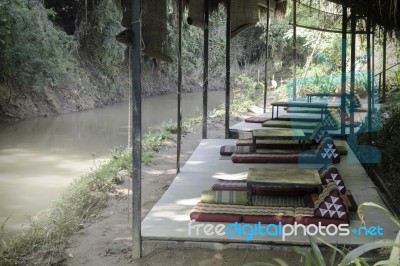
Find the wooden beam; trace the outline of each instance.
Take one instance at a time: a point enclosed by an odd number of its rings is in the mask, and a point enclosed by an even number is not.
[[[354,101],[355,81],[355,69],[356,37],[356,27],[357,19],[355,15],[356,10],[353,8],[351,8],[351,67],[350,88],[350,132],[351,144],[355,144],[354,123]]]
[[[373,95],[372,84],[372,77],[371,70],[372,72],[371,61],[371,57],[373,56],[371,50],[371,16],[368,16],[366,25],[367,31],[367,81],[368,103],[368,111],[367,115],[368,125],[368,144],[372,145],[372,99]]]
[[[315,27],[302,25],[300,24],[289,23],[289,25],[296,26],[296,27],[308,29],[313,30],[324,32],[340,34],[344,31],[335,30],[323,29]],[[367,32],[365,31],[356,31],[356,34],[367,34]],[[350,33],[352,32],[348,32],[346,33]]]
[[[347,55],[347,22],[348,20],[347,9],[344,5],[343,7],[342,26],[342,37],[341,58],[341,135],[344,136],[345,134],[345,116],[346,110],[345,103],[347,91],[346,90],[346,76],[347,70],[346,65],[347,59],[346,61]]]
[[[204,22],[208,25],[204,28],[203,33],[204,37],[203,54],[203,116],[202,137],[203,139],[207,139],[207,124],[208,102],[208,84],[209,75],[208,71],[209,65],[209,31],[208,27],[209,23],[209,0],[205,0],[204,3]]]
[[[230,136],[229,130],[230,122],[230,54],[231,32],[231,0],[227,0],[226,3],[227,20],[226,21],[226,83],[225,112],[225,138],[229,138]]]
[[[371,60],[372,68],[372,75],[371,79],[372,87],[372,98],[371,100],[372,104],[372,108],[375,108],[375,70],[375,25],[374,21],[371,26],[372,28],[372,62]]]
[[[383,60],[382,65],[383,63],[382,80],[382,101],[385,102],[386,100],[386,76],[387,68],[386,70],[387,58],[387,31],[388,30],[384,29],[383,36]]]
[[[297,9],[296,11],[297,1],[295,0],[293,0],[293,100],[296,100],[297,88],[296,72],[297,60],[297,52],[296,43],[297,45],[296,36],[296,31]]]
[[[265,67],[264,86],[264,97],[263,112],[266,113],[267,91],[268,87],[268,62],[269,46],[268,48],[269,42],[269,29],[270,9],[270,2],[269,0],[265,0],[267,1],[267,22],[266,29],[265,48]]]
[[[178,78],[177,101],[177,153],[176,172],[179,173],[180,171],[180,159],[181,152],[182,130],[182,122],[181,105],[182,83],[182,30],[183,8],[183,0],[179,0],[178,5]]]
[[[132,166],[133,172],[132,181],[132,189],[133,193],[132,200],[132,249],[133,253],[132,255],[133,259],[141,258],[142,254],[141,223],[141,112],[142,108],[141,103],[141,94],[142,90],[141,85],[141,10],[141,0],[132,0],[132,37],[133,35],[132,43],[131,58],[132,96],[132,128]]]

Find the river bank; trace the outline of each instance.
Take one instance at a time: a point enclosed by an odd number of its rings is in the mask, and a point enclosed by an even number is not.
[[[246,262],[257,261],[266,261],[274,257],[283,258],[291,265],[299,264],[301,257],[288,250],[279,248],[267,251],[223,250],[175,249],[161,249],[139,260],[132,260],[131,255],[131,192],[131,182],[128,177],[124,177],[124,183],[118,187],[118,192],[111,196],[107,206],[95,221],[83,225],[82,229],[72,235],[68,240],[68,247],[65,251],[64,258],[62,265],[133,265],[183,265],[198,265],[205,266],[228,265],[240,265]],[[142,165],[142,220],[144,218],[172,182],[176,175],[176,142],[171,141],[166,145],[162,146],[150,165]],[[197,124],[182,138],[182,154],[181,161],[183,165],[201,141],[201,125]],[[208,124],[208,138],[224,138],[224,117],[212,117]],[[231,117],[231,125],[237,123],[254,114],[243,110]]]

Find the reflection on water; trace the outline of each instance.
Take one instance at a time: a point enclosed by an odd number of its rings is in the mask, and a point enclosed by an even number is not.
[[[56,200],[60,194],[71,180],[90,170],[93,165],[93,159],[105,159],[114,147],[127,145],[128,115],[128,103],[122,103],[105,108],[44,118],[36,118],[12,124],[0,125],[0,223],[10,216],[6,229],[11,230],[17,230],[27,222],[25,217],[34,215],[41,210],[49,207],[52,201]],[[143,99],[142,116],[143,133],[147,133],[148,129],[168,120],[176,120],[176,95],[166,95]],[[182,95],[182,116],[189,116],[201,111],[202,101],[201,94],[196,93]],[[209,109],[213,109],[223,102],[223,92],[211,92],[209,99]]]

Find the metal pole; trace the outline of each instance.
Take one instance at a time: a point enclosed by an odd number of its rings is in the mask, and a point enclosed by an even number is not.
[[[373,57],[371,50],[371,18],[370,14],[368,14],[366,26],[367,30],[367,81],[368,101],[368,118],[367,116],[368,122],[368,142],[371,146],[372,142],[372,100],[371,102],[372,96],[372,89],[371,60],[372,55]]]
[[[180,162],[181,148],[182,122],[181,105],[182,83],[182,29],[183,5],[182,1],[184,0],[179,0],[178,5],[178,81],[177,104],[177,157],[176,172],[179,173],[180,171]]]
[[[133,172],[132,181],[132,189],[133,193],[132,202],[132,243],[133,259],[141,258],[142,254],[141,223],[141,109],[142,111],[141,102],[141,21],[141,0],[132,0],[132,35],[133,35],[131,56],[132,68],[131,66],[132,88],[132,139],[132,166]]]
[[[268,48],[269,42],[269,29],[270,9],[270,0],[266,0],[267,2],[267,21],[266,30],[265,49],[265,68],[264,87],[264,99],[263,112],[266,113],[267,92],[268,84],[268,60],[269,46]]]
[[[226,5],[227,18],[226,23],[226,87],[225,118],[225,138],[229,138],[230,136],[229,132],[230,116],[230,53],[231,31],[231,1],[227,0]]]
[[[345,134],[345,116],[346,110],[345,106],[346,94],[346,74],[347,70],[346,69],[347,47],[347,22],[348,18],[347,11],[347,7],[343,5],[342,27],[342,37],[341,58],[341,111],[341,135],[344,136]]]
[[[355,79],[355,61],[356,33],[356,19],[355,10],[353,6],[351,9],[351,66],[350,97],[350,135],[352,143],[353,144],[355,144],[354,139],[355,141],[354,128],[354,101]]]
[[[293,0],[293,100],[296,100],[296,94],[297,94],[296,90],[297,85],[296,76],[297,56],[297,52],[296,45],[297,41],[296,40],[296,20],[297,14],[296,16],[297,10],[296,9],[297,3],[296,5],[296,0]]]
[[[372,29],[372,63],[372,75],[371,79],[372,87],[372,93],[371,97],[372,107],[373,109],[375,106],[375,69],[375,28],[374,23],[371,25]]]
[[[382,92],[381,88],[382,86],[382,73],[379,73],[378,84],[378,94],[380,98],[382,95],[381,96]]]
[[[207,139],[207,123],[208,101],[208,78],[209,56],[209,31],[208,27],[209,23],[209,0],[205,0],[204,3],[204,19],[206,26],[206,27],[203,32],[204,36],[203,57],[204,57],[203,62],[203,118],[202,137],[203,139]]]
[[[387,49],[387,31],[388,30],[384,29],[383,36],[383,62],[382,79],[382,99],[384,103],[386,100],[386,71]]]

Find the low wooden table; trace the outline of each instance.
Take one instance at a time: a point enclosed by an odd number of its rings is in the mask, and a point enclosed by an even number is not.
[[[303,151],[304,149],[304,145],[307,138],[304,133],[302,129],[294,129],[286,128],[284,129],[255,129],[252,131],[253,135],[252,137],[253,141],[253,148],[255,152],[256,150],[256,143],[257,139],[267,139],[292,140],[298,140],[299,142],[299,146]]]
[[[311,98],[314,97],[321,97],[319,98],[326,97],[336,97],[341,98],[342,96],[342,94],[338,93],[308,93],[310,94],[306,94],[308,102],[309,103],[311,103]]]
[[[284,190],[310,190],[314,189],[318,191],[319,194],[322,190],[322,185],[320,177],[317,169],[298,169],[284,168],[280,169],[266,168],[251,168],[248,170],[247,181],[247,197],[248,205],[253,205],[252,199],[253,193],[253,188],[267,188],[275,191]]]
[[[279,107],[299,107],[314,108],[321,109],[321,121],[323,118],[323,114],[326,112],[328,105],[327,103],[316,103],[298,102],[273,102],[272,104],[271,102],[272,108],[272,120],[274,117],[274,110],[276,106],[277,112],[276,118],[277,117],[278,119],[279,113]]]

